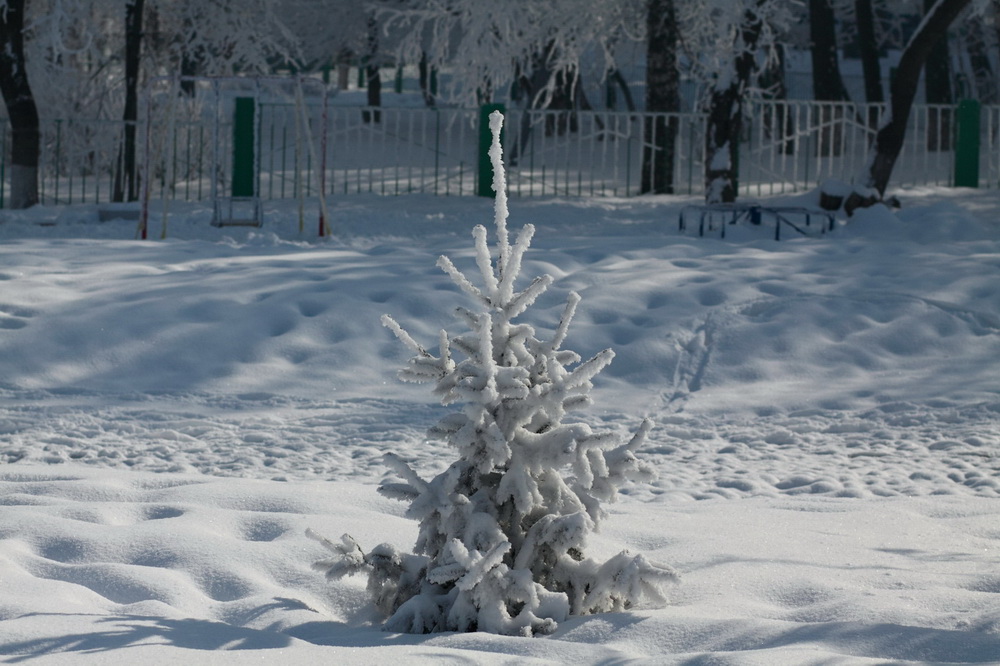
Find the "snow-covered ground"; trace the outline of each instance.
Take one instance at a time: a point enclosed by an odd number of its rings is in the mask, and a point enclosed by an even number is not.
[[[642,453],[661,473],[654,484],[630,486],[589,548],[596,558],[627,548],[674,566],[683,575],[667,607],[571,619],[550,637],[529,639],[477,634],[398,635],[382,632],[360,578],[328,583],[309,566],[327,552],[304,532],[306,528],[334,537],[348,531],[367,548],[384,540],[409,551],[418,531],[401,504],[376,495],[385,451],[397,452],[428,477],[451,461],[451,452],[422,434],[442,413],[425,388],[395,381],[408,353],[378,321],[387,312],[429,345],[464,298],[434,263],[444,252],[464,268],[472,264],[471,227],[492,222],[491,201],[480,199],[352,196],[331,200],[335,238],[300,234],[295,204],[268,206],[264,229],[211,228],[206,207],[172,205],[167,240],[134,241],[135,221],[98,222],[95,207],[4,212],[0,226],[0,661],[70,663],[434,663],[656,663],[713,664],[1000,663],[1000,192],[925,189],[901,192],[902,210],[872,209],[828,235],[774,242],[768,229],[729,228],[725,241],[677,231],[677,217],[687,198],[511,200],[511,226],[533,222],[538,230],[522,274],[551,273],[556,284],[526,315],[540,333],[554,326],[570,289],[584,297],[566,345],[586,356],[612,346],[617,359],[596,381],[595,407],[582,418],[630,430],[646,415],[658,423]],[[159,237],[161,218],[155,206],[150,235]]]

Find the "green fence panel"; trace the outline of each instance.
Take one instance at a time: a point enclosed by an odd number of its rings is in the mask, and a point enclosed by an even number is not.
[[[955,172],[954,183],[956,187],[979,187],[980,139],[980,103],[975,100],[963,100],[958,104],[957,117],[955,161]]]
[[[254,98],[242,97],[235,100],[233,131],[233,160],[232,197],[252,197],[256,195],[255,189],[255,153],[254,120],[256,102]]]

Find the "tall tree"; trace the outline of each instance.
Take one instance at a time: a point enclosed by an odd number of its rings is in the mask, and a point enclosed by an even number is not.
[[[879,103],[884,101],[877,39],[875,29],[875,18],[872,0],[855,0],[855,18],[857,26],[859,47],[864,78],[866,101],[870,103]]]
[[[113,196],[114,201],[134,200],[138,198],[138,188],[136,166],[136,132],[138,116],[138,88],[140,65],[144,0],[127,0],[125,10],[125,101],[123,114],[124,130],[124,138],[116,173]]]
[[[673,0],[648,0],[646,27],[647,44],[646,59],[646,112],[675,113],[680,109],[679,74],[677,63],[677,50],[679,35],[679,28]],[[641,187],[642,193],[673,193],[674,165],[677,125],[677,119],[662,115],[645,117]]]
[[[925,98],[928,105],[951,105],[954,100],[951,87],[952,79],[947,34],[946,30],[933,44],[926,64],[925,79]],[[951,149],[951,140],[952,110],[931,106],[928,110],[927,145],[929,151],[939,150],[944,151]],[[924,0],[924,9],[929,12],[936,0]]]
[[[758,64],[766,71],[779,56],[776,46],[785,36],[793,20],[792,5],[785,0],[688,0],[676,6],[680,15],[686,53],[686,63],[695,79],[708,83],[704,104],[708,114],[705,138],[705,196],[708,203],[733,202],[737,197],[738,148],[743,126],[744,109],[752,94],[760,94]]]
[[[12,131],[9,206],[13,208],[26,208],[38,203],[38,170],[40,150],[39,116],[27,73],[24,43],[25,0],[6,0],[0,8],[0,89],[6,105]]]
[[[809,15],[813,88],[813,97],[815,101],[842,102],[850,100],[840,72],[836,31],[836,20],[831,0],[809,0]],[[843,133],[842,117],[845,111],[841,105],[821,105],[818,110],[820,127],[818,154],[823,155],[838,155],[842,153]]]
[[[868,162],[858,180],[863,187],[874,188],[880,196],[884,194],[904,141],[906,127],[922,69],[936,42],[944,36],[954,20],[969,4],[971,0],[937,0],[925,16],[902,53],[890,93],[890,105],[887,120],[876,134]]]
[[[540,73],[547,74],[547,81],[532,81],[532,94],[524,97],[524,103],[536,108],[547,108],[576,82],[578,71],[588,55],[596,54],[601,61],[598,66],[602,72],[614,71],[615,44],[642,40],[645,0],[545,0],[505,0],[501,3],[478,0],[410,0],[404,3],[393,0],[380,0],[376,5],[382,33],[395,42],[384,50],[391,50],[398,62],[417,64],[424,58],[428,67],[451,71],[447,81],[442,80],[438,93],[440,101],[467,106],[477,106],[494,91],[505,92],[516,81],[520,84]]]
[[[840,71],[836,34],[836,20],[831,0],[809,0],[810,47],[813,83],[813,95],[815,100],[826,101],[845,101],[849,99]]]
[[[367,88],[367,106],[371,107],[374,111],[363,111],[363,122],[380,122],[381,115],[378,109],[381,105],[381,90],[382,84],[379,64],[378,29],[378,24],[374,15],[369,15],[367,26],[368,31],[367,50],[364,60]]]
[[[720,72],[711,92],[706,133],[705,167],[706,203],[726,203],[735,201],[737,196],[738,162],[738,145],[742,129],[743,109],[756,67],[757,50],[765,20],[758,11],[767,0],[755,0],[742,12],[742,22],[737,29],[731,52],[733,57],[727,71]]]

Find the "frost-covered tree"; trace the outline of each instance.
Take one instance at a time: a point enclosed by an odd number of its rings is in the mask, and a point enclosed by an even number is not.
[[[140,92],[150,77],[183,74],[214,76],[270,73],[274,64],[288,60],[295,51],[296,36],[287,30],[279,0],[220,0],[213,2],[194,0],[32,0],[26,4],[23,31],[27,67],[42,119],[74,117],[79,118],[122,119],[131,87]]]
[[[708,203],[733,202],[737,195],[737,151],[741,133],[745,105],[758,75],[760,62],[777,56],[773,46],[790,19],[788,4],[779,0],[743,0],[736,2],[713,0],[698,0],[685,9],[689,14],[699,3],[709,20],[688,20],[688,25],[700,27],[701,33],[692,39],[710,54],[701,66],[714,74],[704,78],[712,79],[706,102],[708,116],[705,139],[705,196]]]
[[[474,106],[483,101],[491,101],[496,92],[502,97],[514,82],[533,79],[525,97],[528,104],[536,108],[547,107],[567,83],[576,81],[587,52],[602,64],[599,77],[614,67],[614,52],[617,44],[641,39],[645,14],[643,0],[507,0],[503,2],[483,2],[479,0],[382,0],[376,4],[382,31],[391,36],[397,61],[415,64],[423,60],[430,66],[448,74],[439,92],[444,101]]]
[[[75,121],[61,126],[61,152],[86,169],[105,166],[101,153],[106,150],[117,151],[113,196],[117,201],[137,197],[136,160],[136,129],[142,88],[151,77],[178,74],[227,75],[237,73],[268,73],[275,62],[287,60],[294,51],[295,37],[285,28],[275,0],[222,0],[207,3],[199,0],[0,0],[0,79],[12,127],[11,205],[21,207],[36,202],[39,154],[53,142],[41,132],[42,124],[57,119]],[[112,126],[79,121],[122,119],[125,131],[114,137]]]
[[[381,485],[380,493],[409,502],[407,516],[420,522],[414,553],[403,553],[386,543],[366,552],[347,534],[337,544],[315,535],[335,556],[314,565],[331,579],[363,572],[376,605],[387,616],[386,629],[399,632],[482,631],[513,635],[549,633],[568,615],[624,610],[645,600],[663,602],[662,587],[677,578],[670,568],[624,552],[602,563],[585,556],[586,540],[602,518],[601,501],[612,501],[626,480],[650,480],[653,470],[634,455],[652,425],[646,419],[628,441],[581,423],[567,422],[567,413],[590,405],[591,380],[614,358],[608,349],[583,362],[576,352],[561,349],[580,296],[571,293],[552,338],[540,340],[531,325],[514,322],[553,281],[547,274],[536,278],[520,291],[514,287],[534,230],[530,224],[523,227],[513,244],[509,242],[504,175],[499,137],[503,116],[496,112],[490,118],[495,193],[496,256],[491,256],[485,227],[477,226],[473,232],[482,286],[477,286],[445,256],[437,263],[479,308],[458,307],[457,314],[469,331],[454,336],[442,330],[436,355],[418,343],[387,314],[382,321],[415,355],[400,375],[404,381],[431,383],[444,405],[462,405],[431,429],[432,436],[446,439],[458,452],[458,459],[429,482],[423,479],[402,459],[389,453],[385,461],[400,478]]]
[[[370,3],[353,0],[325,0],[321,3],[314,0],[279,0],[278,9],[284,23],[295,37],[302,68],[308,70],[317,69],[334,60],[348,62],[358,60],[366,51],[369,39],[368,22],[372,15]]]
[[[212,2],[197,0],[147,0],[150,18],[151,55],[160,74],[173,74],[183,69],[185,73],[202,76],[223,76],[257,74],[269,74],[275,65],[284,64],[296,54],[298,37],[288,30],[279,0],[216,0]]]

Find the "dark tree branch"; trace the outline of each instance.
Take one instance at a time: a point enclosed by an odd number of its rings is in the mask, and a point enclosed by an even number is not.
[[[969,4],[970,0],[938,0],[928,12],[902,54],[890,92],[890,106],[887,119],[876,135],[868,165],[858,181],[862,186],[876,189],[880,196],[884,195],[896,161],[902,149],[906,127],[922,69],[935,44],[944,36],[954,20]]]

